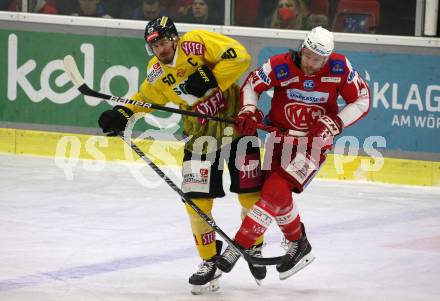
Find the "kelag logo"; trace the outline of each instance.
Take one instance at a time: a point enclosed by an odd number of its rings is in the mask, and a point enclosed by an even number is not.
[[[11,33],[8,38],[8,75],[7,96],[9,100],[14,101],[17,97],[17,89],[21,87],[31,102],[39,102],[46,99],[55,103],[60,104],[68,103],[81,94],[79,91],[69,83],[70,80],[64,70],[62,58],[50,61],[42,69],[39,80],[40,89],[36,88],[37,84],[30,79],[38,64],[43,64],[37,57],[36,59],[30,58],[23,63],[19,64],[17,59],[19,55],[19,43],[17,35]],[[98,80],[100,89],[103,93],[111,93],[109,86],[113,78],[118,77],[124,78],[128,84],[128,90],[124,97],[129,97],[137,91],[138,87],[139,69],[136,67],[129,68],[121,65],[115,65],[106,69]],[[84,43],[80,46],[80,50],[83,55],[84,62],[84,79],[89,85],[93,86],[95,79],[95,53],[93,44]],[[101,102],[95,98],[85,96],[84,99],[89,106],[95,106]],[[70,88],[62,92],[57,92],[58,88],[66,87],[69,84]],[[58,74],[52,84],[49,81],[51,77],[56,75],[58,70]]]
[[[3,100],[0,104],[0,121],[38,123],[54,125],[64,125],[97,128],[96,119],[102,111],[109,106],[99,105],[102,101],[93,97],[83,96],[71,82],[64,70],[62,60],[65,55],[71,54],[78,60],[80,70],[87,84],[91,87],[104,93],[125,97],[131,97],[138,89],[139,85],[145,76],[145,70],[141,70],[137,65],[146,66],[148,58],[144,48],[136,43],[137,39],[124,39],[118,42],[119,47],[111,47],[112,51],[104,51],[104,48],[120,39],[113,37],[100,37],[30,32],[13,32],[0,30],[0,58],[4,63],[0,68],[0,74],[5,80],[0,83],[0,93]],[[181,115],[162,114],[160,119],[166,119],[163,124],[177,123],[181,120]],[[117,64],[122,57],[124,64]],[[42,41],[35,44],[35,40]],[[137,54],[126,55],[131,52]]]

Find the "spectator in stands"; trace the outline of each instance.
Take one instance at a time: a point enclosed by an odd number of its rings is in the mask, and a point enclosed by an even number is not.
[[[302,29],[305,30],[311,30],[316,27],[320,26],[326,28],[328,28],[329,24],[328,20],[329,20],[328,16],[326,15],[313,12],[310,9],[310,0],[299,0],[300,4],[302,7],[304,17],[303,20],[303,25]]]
[[[315,27],[320,26],[324,27],[328,27],[328,17],[324,15],[320,14],[314,14],[310,12],[309,5],[309,1],[299,0],[279,0],[277,6],[270,19],[266,24],[267,27],[275,28],[288,29],[295,29],[310,30]]]
[[[167,15],[168,17],[168,13],[162,12],[161,11],[159,0],[143,0],[142,2],[141,9],[142,13],[141,14],[141,18],[139,19],[147,20],[151,20],[156,19],[161,16],[163,15]]]
[[[255,27],[257,25],[256,21],[259,10],[262,5],[260,4],[260,0],[234,0],[235,5],[233,8],[234,14],[233,25],[240,26],[251,26]]]
[[[264,1],[260,1],[258,12],[256,20],[256,26],[259,27],[269,27],[270,19],[272,16],[272,11],[273,13],[278,4],[278,0],[266,0]]]
[[[64,15],[68,15],[72,14],[77,5],[76,1],[68,0],[57,0],[57,2],[56,4],[60,14]]]
[[[193,0],[191,7],[186,17],[183,21],[188,23],[211,24],[223,24],[223,20],[221,14],[219,14],[219,10],[214,0]]]
[[[296,0],[279,0],[278,4],[273,13],[268,23],[266,23],[267,26],[272,28],[291,29],[302,29],[303,25],[303,21],[304,15],[303,8],[300,1]]]
[[[29,5],[28,12],[40,13],[53,14],[58,14],[59,12],[55,4],[55,0],[31,0],[33,1],[29,1]],[[20,0],[14,0],[12,1],[11,1],[8,7],[9,12],[10,11],[22,11],[22,6],[21,8],[22,1]]]
[[[7,10],[8,10],[10,2],[10,0],[0,0],[0,10],[6,11]]]
[[[192,0],[160,0],[160,4],[161,10],[166,11],[168,11],[171,16],[174,16],[173,20],[176,21],[181,21],[187,14],[190,8],[191,8]]]
[[[161,16],[165,15],[173,18],[174,16],[167,11],[161,9],[160,0],[142,0],[139,5],[130,11],[125,11],[122,16],[122,18],[130,19],[143,20],[152,20],[156,19]]]
[[[112,16],[108,14],[105,7],[100,1],[101,0],[78,0],[75,2],[76,6],[71,14],[72,15],[77,16],[98,17],[108,18],[112,18]]]
[[[142,0],[124,0],[123,2],[119,0],[105,0],[107,4],[108,2],[112,8],[111,12],[113,12],[112,16],[115,17],[127,19],[131,19],[133,14],[134,10],[141,5]]]

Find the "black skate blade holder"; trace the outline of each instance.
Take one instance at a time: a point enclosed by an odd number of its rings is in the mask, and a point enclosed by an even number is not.
[[[243,249],[238,247],[235,242],[232,244],[230,244],[230,246],[236,249],[243,257],[246,261],[252,264],[257,265],[267,266],[268,265],[277,265],[282,263],[287,259],[286,255],[274,257],[255,257],[250,255]]]

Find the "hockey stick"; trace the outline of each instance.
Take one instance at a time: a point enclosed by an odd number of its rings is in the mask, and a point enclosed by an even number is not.
[[[137,107],[153,109],[184,115],[215,121],[222,122],[235,125],[235,121],[233,120],[204,114],[197,112],[188,111],[159,105],[135,100],[127,98],[123,98],[102,93],[91,89],[85,82],[79,71],[76,63],[74,59],[71,55],[64,56],[64,65],[66,73],[68,74],[72,81],[81,93],[85,95],[111,101],[122,105],[129,104]],[[277,131],[280,129],[262,124],[257,124],[257,128],[269,132]]]
[[[215,222],[215,221],[208,216],[173,182],[142,150],[128,138],[125,137],[123,132],[119,132],[117,135],[144,161],[168,184],[168,186],[178,193],[184,203],[189,205],[208,225],[212,227],[214,231],[220,235],[228,244],[236,249],[244,258],[244,259],[250,263],[260,265],[276,265],[281,263],[285,260],[285,256],[261,258],[254,257],[245,252],[245,251],[223,232],[219,226]]]

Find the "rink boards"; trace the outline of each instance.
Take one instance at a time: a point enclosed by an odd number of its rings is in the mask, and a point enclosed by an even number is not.
[[[111,106],[94,98],[82,96],[64,73],[62,59],[67,53],[74,56],[88,85],[105,93],[127,97],[133,95],[145,77],[145,66],[149,58],[144,49],[143,33],[146,22],[138,21],[46,15],[0,12],[0,78],[5,79],[0,82],[0,152],[46,156],[54,156],[67,150],[72,158],[96,159],[100,161],[121,159],[127,156],[118,140],[89,135],[101,135],[97,122],[98,116]],[[331,154],[318,176],[327,178],[364,180],[416,185],[440,185],[440,141],[438,137],[440,122],[440,38],[425,38],[335,33],[337,51],[347,55],[358,72],[369,83],[372,99],[368,116],[345,130],[336,142],[335,155]],[[304,37],[305,32],[222,26],[202,26],[202,28],[233,36],[248,48],[253,58],[251,69],[260,65],[272,55],[296,48]],[[156,159],[159,164],[178,165],[182,155],[180,143],[171,140],[181,134],[181,115],[154,112],[156,118],[144,117],[134,129],[161,136],[159,140],[139,143],[145,149],[164,149]],[[268,112],[271,95],[264,92],[260,101],[263,111]],[[178,24],[179,31],[185,32],[201,26],[187,24]],[[411,70],[406,71],[405,66],[410,66]],[[91,151],[86,151],[87,144]]]
[[[124,143],[118,138],[80,134],[75,134],[0,128],[0,153],[5,153],[21,155],[31,155],[51,157],[58,161],[57,166],[61,168],[72,168],[79,164],[78,159],[95,160],[101,163],[107,161],[125,160],[133,162],[139,158],[132,151],[126,148]],[[357,180],[409,185],[440,186],[440,162],[365,156],[351,156],[330,154],[318,174],[320,178],[347,180]],[[179,166],[183,156],[183,146],[181,142],[155,140],[135,141],[142,149],[157,164],[163,166]]]

